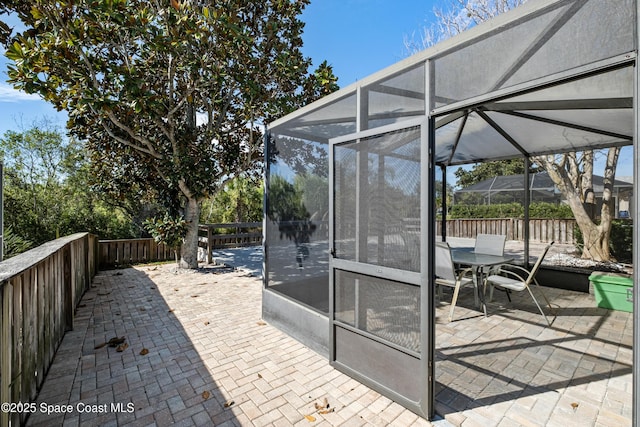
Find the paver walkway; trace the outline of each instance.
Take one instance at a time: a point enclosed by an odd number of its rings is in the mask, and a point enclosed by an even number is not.
[[[38,406],[55,412],[47,414],[41,411],[29,417],[28,426],[145,426],[149,425],[288,426],[431,425],[427,421],[331,367],[326,359],[261,320],[261,280],[246,273],[225,268],[205,267],[198,271],[174,274],[172,265],[159,265],[100,272],[78,307],[74,330],[67,333],[38,398]],[[113,337],[126,337],[127,348],[120,352],[114,347],[95,348]]]
[[[38,398],[38,406],[69,413],[33,414],[27,424],[37,426],[64,425],[96,426],[199,425],[246,426],[431,425],[406,409],[332,368],[326,359],[261,320],[261,280],[246,272],[207,266],[198,271],[175,274],[172,264],[100,272],[78,308],[74,329],[66,335]],[[555,309],[552,326],[548,328],[526,292],[513,294],[510,304],[502,292],[489,305],[489,316],[485,319],[474,305],[472,291],[461,292],[453,322],[446,322],[451,295],[445,294],[436,311],[436,411],[446,418],[433,424],[472,426],[631,426],[632,408],[632,351],[633,319],[632,314],[598,308],[591,294],[544,288]],[[125,336],[128,347],[119,353],[112,347],[94,348],[112,338]]]

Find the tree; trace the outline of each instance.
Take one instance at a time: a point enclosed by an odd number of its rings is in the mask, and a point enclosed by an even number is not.
[[[475,165],[469,170],[459,167],[454,173],[457,179],[457,186],[466,187],[497,176],[508,175],[524,174],[524,163],[522,159],[513,159],[511,160],[499,161],[480,163]],[[536,172],[535,168],[530,168],[531,174]]]
[[[532,157],[532,160],[545,169],[568,203],[573,213],[583,238],[584,244],[582,251],[582,257],[600,261],[607,261],[611,259],[610,244],[610,238],[614,209],[613,186],[615,179],[615,172],[621,147],[612,147],[606,150],[606,160],[604,173],[602,201],[600,212],[596,212],[596,203],[593,185],[594,151],[588,151],[578,153],[572,152],[554,155]]]
[[[33,127],[19,132],[9,130],[0,139],[0,156],[5,164],[5,224],[12,229],[14,237],[39,244],[63,235],[87,230],[104,238],[114,238],[133,237],[129,219],[117,209],[107,208],[99,196],[91,188],[87,180],[88,160],[83,154],[80,144],[72,139],[68,139],[45,118],[34,123]]]
[[[594,151],[585,151],[580,153],[570,152],[555,155],[532,157],[531,161],[547,172],[570,206],[584,239],[582,257],[600,261],[608,261],[610,257],[609,240],[613,215],[613,186],[618,158],[620,151],[620,147],[612,147],[607,150],[604,177],[604,189],[600,213],[596,212],[595,195],[593,189],[593,181]],[[420,42],[410,39],[405,39],[405,47],[411,52],[426,48],[442,40],[450,37],[478,24],[525,3],[528,0],[450,0],[448,10],[435,9],[436,24],[422,29]],[[493,166],[487,166],[489,171],[495,172],[493,176],[506,174],[506,170],[492,170]],[[456,173],[461,179],[469,178],[463,173],[458,174],[460,168]],[[458,183],[465,185],[464,181]]]
[[[203,207],[201,217],[201,221],[208,223],[254,222],[262,221],[263,212],[263,189],[262,181],[258,182],[250,177],[239,176],[227,183],[224,190],[220,192],[213,197],[203,202]]]
[[[415,32],[410,38],[405,36],[404,45],[408,52],[413,53],[427,48],[439,42],[454,36],[478,24],[490,19],[527,2],[527,0],[447,0],[447,5],[446,9],[434,7],[433,12],[436,18],[435,22],[431,25],[422,27],[419,32],[419,40],[416,40],[416,36]]]
[[[83,0],[71,3],[62,1],[37,1],[31,4],[31,17],[22,16],[31,36],[18,36],[5,55],[15,62],[9,69],[10,81],[18,88],[41,96],[69,114],[68,126],[73,134],[86,140],[101,179],[116,188],[134,179],[142,191],[151,187],[172,217],[181,212],[188,226],[180,266],[197,268],[197,241],[200,202],[223,188],[226,181],[241,172],[253,168],[261,158],[262,140],[259,123],[287,112],[299,100],[309,62],[300,52],[303,23],[297,18],[309,0],[247,2],[240,0],[221,2],[151,2],[136,0]]]

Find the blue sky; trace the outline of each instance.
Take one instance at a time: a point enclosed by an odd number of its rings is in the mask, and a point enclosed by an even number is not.
[[[354,82],[395,63],[407,56],[404,44],[404,38],[418,32],[433,20],[433,8],[443,6],[446,2],[441,0],[312,0],[302,15],[302,20],[306,23],[303,38],[304,43],[303,50],[305,56],[311,57],[315,67],[325,60],[332,65],[340,86],[345,87]],[[57,112],[47,103],[34,96],[15,91],[6,82],[6,58],[0,55],[0,135],[9,130],[20,130],[21,126],[26,129],[34,122],[45,116],[64,129],[66,115]],[[617,176],[631,176],[633,171],[632,152],[631,147],[626,147],[620,157]],[[597,167],[596,174],[601,173]]]

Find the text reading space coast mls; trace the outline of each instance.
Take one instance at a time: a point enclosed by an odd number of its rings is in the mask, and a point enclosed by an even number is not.
[[[81,402],[74,405],[56,404],[55,405],[44,403],[24,403],[20,402],[14,403],[5,403],[0,404],[1,413],[31,413],[40,412],[49,415],[67,413],[126,413],[133,413],[135,409],[133,402],[125,403],[95,404],[89,404]]]

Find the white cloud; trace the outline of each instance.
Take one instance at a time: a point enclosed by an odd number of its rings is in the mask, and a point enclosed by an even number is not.
[[[0,83],[0,102],[14,103],[26,101],[41,101],[40,96],[33,94],[28,94],[24,92],[15,89],[9,85],[4,83]]]

